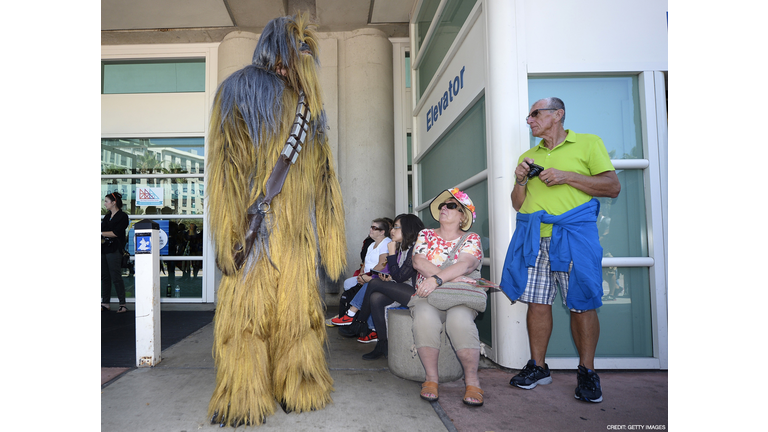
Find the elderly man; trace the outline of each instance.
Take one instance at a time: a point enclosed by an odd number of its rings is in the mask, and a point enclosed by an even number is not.
[[[579,361],[575,397],[581,401],[602,402],[602,392],[599,378],[594,369],[594,357],[600,329],[596,308],[602,305],[602,282],[601,263],[602,255],[596,223],[600,203],[594,197],[618,197],[621,186],[602,140],[594,135],[577,133],[564,129],[565,107],[561,99],[553,97],[536,101],[526,119],[533,135],[542,139],[538,145],[521,155],[515,172],[516,180],[511,197],[514,209],[518,211],[516,229],[508,249],[501,282],[502,289],[509,297],[528,304],[527,325],[531,358],[521,372],[510,380],[511,385],[525,389],[552,382],[545,356],[553,325],[552,308],[558,285],[564,302],[570,311],[571,333],[579,354]]]

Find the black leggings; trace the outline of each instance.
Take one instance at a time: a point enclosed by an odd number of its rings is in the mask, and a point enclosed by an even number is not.
[[[111,298],[111,292],[112,284],[114,284],[116,293],[119,301],[119,305],[126,305],[126,297],[124,284],[122,276],[121,261],[122,263],[122,254],[121,249],[113,252],[101,254],[101,274],[102,296],[102,303],[109,305]]]
[[[379,341],[384,341],[388,340],[386,331],[385,308],[394,302],[399,302],[403,307],[407,305],[415,291],[413,287],[405,283],[387,282],[377,279],[373,279],[368,285],[361,309],[357,315],[359,320],[366,321],[369,315],[372,317],[377,333]]]

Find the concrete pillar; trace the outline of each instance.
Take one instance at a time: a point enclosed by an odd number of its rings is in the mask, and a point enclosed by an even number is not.
[[[252,63],[253,54],[260,35],[251,32],[239,31],[234,31],[225,36],[218,48],[218,68],[217,85],[234,72]]]
[[[369,231],[370,223],[374,218],[385,217],[394,218],[394,126],[392,60],[392,44],[383,32],[373,29],[360,29],[342,34],[344,39],[339,41],[339,157],[338,173],[345,204],[349,270],[356,269],[360,262],[360,248]]]
[[[388,311],[388,367],[393,374],[401,378],[419,382],[423,382],[426,378],[426,372],[415,348],[412,330],[413,322],[410,310],[404,309],[393,309]],[[441,383],[455,381],[463,377],[463,368],[445,332],[445,324],[441,336],[441,345],[438,360],[438,379]]]
[[[521,2],[506,0],[486,0],[487,25],[488,81],[486,89],[488,125],[487,137],[490,142],[489,165],[489,200],[492,204],[490,218],[492,238],[491,251],[493,280],[500,281],[506,252],[515,227],[516,213],[512,207],[510,196],[514,185],[514,172],[518,156],[528,148],[527,132],[523,119],[527,113],[527,87],[526,56],[524,40],[525,34]],[[530,356],[526,326],[527,305],[519,303],[512,304],[502,292],[492,293],[493,316],[492,331],[493,360],[504,367],[522,368]]]
[[[159,257],[160,244],[159,239],[159,226],[156,222],[149,220],[142,220],[135,225],[135,303],[136,349],[136,367],[151,367],[157,365],[161,360],[160,282]]]

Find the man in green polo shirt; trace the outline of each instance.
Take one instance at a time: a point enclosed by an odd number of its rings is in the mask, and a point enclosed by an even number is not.
[[[568,230],[583,229],[589,250],[575,250],[572,241],[566,255],[555,249],[567,249],[559,239],[553,239],[553,224],[540,223],[540,242],[534,267],[527,267],[527,283],[519,300],[528,304],[527,322],[531,359],[521,372],[510,381],[511,385],[525,389],[552,382],[545,356],[552,330],[552,305],[559,285],[563,299],[570,309],[571,332],[580,357],[577,375],[578,384],[575,394],[576,399],[591,402],[603,401],[599,378],[594,371],[594,358],[600,330],[596,309],[600,304],[602,276],[590,270],[587,278],[572,279],[572,291],[569,298],[569,271],[552,271],[550,267],[560,256],[571,256],[570,268],[575,274],[577,265],[586,262],[599,270],[601,256],[596,256],[595,250],[602,254],[596,228],[583,221],[576,227],[562,223]],[[621,187],[603,142],[599,137],[589,134],[580,134],[564,129],[565,107],[561,99],[553,97],[536,101],[526,119],[533,136],[542,138],[538,145],[521,155],[515,172],[516,180],[511,197],[514,209],[522,214],[532,214],[543,210],[548,215],[557,216],[579,207],[594,206],[593,197],[617,197]],[[527,178],[533,163],[545,168],[537,177]],[[600,293],[596,300],[591,292],[598,289]],[[582,308],[578,304],[589,304]]]

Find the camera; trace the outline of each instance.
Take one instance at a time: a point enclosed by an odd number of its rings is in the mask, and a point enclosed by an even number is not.
[[[534,163],[529,163],[530,169],[529,173],[527,175],[528,178],[532,178],[538,176],[544,169],[543,167]]]

